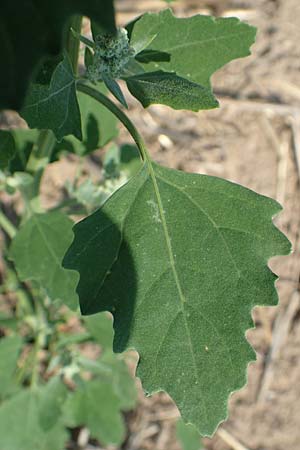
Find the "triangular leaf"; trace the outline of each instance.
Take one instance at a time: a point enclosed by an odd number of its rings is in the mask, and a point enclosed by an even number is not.
[[[40,60],[45,56],[60,54],[63,30],[68,18],[75,14],[83,14],[95,20],[104,29],[108,31],[114,31],[114,15],[113,0],[57,0],[37,2],[33,0],[21,1],[1,0],[0,30],[0,51],[1,55],[0,74],[0,108],[15,109],[20,109],[30,80]]]
[[[133,76],[126,79],[127,86],[132,95],[136,97],[142,104],[145,108],[152,104],[164,104],[176,109],[185,109],[193,111],[197,111],[206,109],[210,109],[218,107],[218,103],[214,96],[209,88],[201,86],[184,78],[178,76],[174,73],[170,73],[161,71],[157,71]]]
[[[75,290],[78,277],[76,273],[70,273],[61,266],[62,259],[65,252],[72,240],[72,222],[67,216],[60,212],[51,212],[43,214],[34,214],[30,218],[20,229],[12,241],[10,252],[10,256],[14,262],[16,268],[20,279],[24,281],[31,280],[37,281],[46,291],[49,296],[52,300],[60,300],[66,304],[72,309],[76,309],[78,302]]]
[[[134,23],[130,43],[134,47],[136,42],[151,36],[156,32],[157,34],[149,46],[147,50],[163,52],[170,54],[172,59],[168,62],[158,61],[148,64],[144,64],[144,69],[151,72],[160,69],[170,72],[175,71],[178,75],[207,87],[211,86],[209,81],[212,74],[231,60],[249,55],[249,47],[254,43],[256,32],[255,28],[248,25],[235,18],[220,18],[216,19],[210,16],[198,15],[188,18],[176,18],[169,9],[156,13],[147,13]]]
[[[274,201],[235,184],[213,177],[183,173],[147,163],[132,180],[113,195],[102,208],[75,226],[75,239],[64,260],[65,266],[80,271],[80,280],[77,290],[84,315],[109,309],[114,316],[115,339],[113,348],[120,353],[128,348],[135,348],[141,357],[137,372],[148,394],[164,389],[174,399],[185,421],[196,425],[201,434],[211,435],[220,421],[225,419],[227,412],[226,402],[230,393],[243,386],[246,380],[246,367],[255,355],[245,337],[245,331],[252,326],[251,309],[256,305],[275,305],[278,299],[274,284],[276,277],[266,265],[271,256],[290,253],[290,243],[272,223],[272,217],[280,211],[280,206]]]
[[[30,128],[47,129],[51,129],[59,142],[64,136],[72,134],[80,140],[82,139],[80,112],[76,92],[76,81],[69,58],[65,56],[63,61],[59,63],[52,75],[50,85],[38,84],[31,84],[29,92],[26,98],[25,105],[21,112],[22,117],[26,120]]]

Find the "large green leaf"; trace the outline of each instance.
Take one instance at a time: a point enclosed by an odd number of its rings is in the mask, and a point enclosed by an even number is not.
[[[64,266],[79,271],[80,279],[77,290],[84,315],[106,310],[111,311],[114,316],[115,339],[113,348],[119,353],[128,348],[134,348],[139,352],[140,360],[137,372],[148,394],[164,389],[174,399],[185,421],[195,424],[202,434],[211,435],[220,421],[225,419],[227,412],[227,400],[230,393],[243,386],[246,380],[246,367],[255,355],[245,337],[245,331],[252,326],[251,309],[256,305],[275,305],[278,299],[274,284],[276,277],[267,266],[268,259],[273,255],[290,253],[290,243],[272,223],[272,217],[282,209],[276,202],[235,184],[213,177],[185,173],[166,169],[154,164],[145,163],[144,167],[132,180],[113,195],[102,208],[75,226],[75,239],[64,260]]]
[[[50,85],[32,83],[25,101],[24,107],[21,112],[22,117],[26,120],[30,128],[47,129],[51,129],[59,142],[64,136],[72,134],[80,140],[82,139],[81,120],[80,112],[76,92],[76,81],[69,58],[66,55],[63,60],[57,66],[52,75]]]
[[[63,28],[68,18],[74,14],[83,14],[95,20],[102,28],[112,31],[114,27],[114,17],[113,0],[54,0],[50,2],[45,1],[39,2],[33,0],[21,1],[2,0],[1,5],[0,28],[0,51],[1,55],[0,72],[0,108],[20,109],[30,80],[41,58],[48,55],[58,55],[61,50]]]
[[[164,104],[176,109],[187,109],[193,111],[197,111],[206,109],[210,109],[218,107],[218,103],[209,88],[199,85],[184,78],[178,76],[174,73],[170,73],[161,71],[157,71],[133,76],[126,79],[127,86],[132,95],[136,97],[142,104],[145,108],[153,104]]]
[[[17,363],[22,344],[22,339],[18,336],[11,336],[11,337],[0,338],[0,401],[1,401],[15,390],[17,385],[15,376],[17,368]]]
[[[170,61],[157,61],[147,64],[143,64],[144,69],[151,72],[160,69],[170,72],[174,71],[179,75],[209,88],[209,81],[212,74],[224,65],[234,59],[250,55],[249,48],[254,42],[256,32],[255,28],[244,23],[235,18],[214,18],[209,16],[197,15],[190,18],[175,18],[170,9],[156,13],[147,13],[134,23],[130,43],[133,47],[137,46],[139,41],[144,41],[147,35],[151,36],[156,35],[146,50],[156,51],[159,53],[163,52],[171,56]]]
[[[13,240],[10,251],[10,256],[14,263],[21,281],[33,280],[38,282],[52,300],[60,300],[66,304],[72,309],[76,309],[78,302],[75,290],[78,277],[76,273],[71,273],[61,267],[61,262],[64,254],[72,240],[72,221],[64,214],[60,212],[51,212],[43,214],[34,214],[30,218],[20,229]]]
[[[0,446],[1,450],[63,450],[68,436],[64,426],[59,422],[49,430],[45,431],[40,427],[39,418],[39,405],[41,390],[28,390],[22,390],[22,392],[1,404],[0,409]]]
[[[64,406],[64,419],[68,427],[76,427],[82,425],[87,426],[91,433],[92,437],[97,438],[103,445],[112,444],[117,444],[121,443],[124,437],[125,430],[120,410],[121,407],[119,398],[114,391],[113,385],[109,382],[95,379],[95,380],[83,382],[74,393],[70,394]]]

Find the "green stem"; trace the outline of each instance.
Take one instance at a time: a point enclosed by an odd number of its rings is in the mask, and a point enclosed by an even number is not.
[[[124,112],[107,97],[103,94],[92,87],[85,84],[85,82],[79,80],[77,83],[77,89],[82,92],[90,96],[103,105],[115,115],[122,123],[128,131],[134,140],[140,152],[142,159],[149,162],[151,159],[148,153],[145,142],[135,126]]]
[[[69,30],[67,34],[65,45],[67,51],[72,65],[75,76],[77,74],[80,42],[74,35],[80,35],[82,24],[82,16],[76,14],[70,21],[69,26]]]
[[[13,224],[5,215],[1,210],[0,213],[0,226],[6,233],[8,235],[10,239],[13,239],[17,231],[17,230]]]

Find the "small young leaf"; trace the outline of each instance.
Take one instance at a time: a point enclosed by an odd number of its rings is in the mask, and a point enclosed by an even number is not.
[[[15,142],[13,137],[10,131],[0,130],[0,169],[4,169],[8,166],[9,162],[14,156],[16,150],[15,147]]]
[[[22,344],[22,339],[18,336],[11,336],[11,337],[0,338],[0,401],[2,401],[16,389],[16,383],[15,376],[17,368],[17,363]]]
[[[45,431],[40,427],[39,420],[39,404],[40,390],[23,390],[18,394],[2,403],[0,407],[0,446],[1,450],[33,450],[37,449],[42,450],[62,450],[65,446],[68,436],[62,423],[58,422],[51,430]]]
[[[281,210],[277,202],[237,185],[217,178],[166,169],[155,164],[145,163],[143,169],[108,200],[102,208],[75,226],[75,238],[64,260],[64,266],[80,272],[80,280],[77,288],[83,314],[90,314],[108,309],[114,316],[114,351],[121,352],[128,348],[135,348],[141,356],[137,374],[141,379],[145,390],[149,393],[165,390],[174,399],[185,421],[195,425],[201,434],[211,435],[220,421],[225,419],[227,412],[226,404],[229,394],[245,385],[247,364],[256,356],[245,337],[245,331],[253,325],[251,310],[256,305],[275,305],[278,300],[274,283],[276,277],[267,266],[268,258],[278,254],[289,254],[290,243],[272,223],[272,217]]]
[[[52,75],[50,85],[32,84],[25,101],[25,104],[21,112],[22,117],[26,120],[30,128],[47,129],[51,129],[59,142],[64,136],[72,134],[80,140],[82,139],[81,122],[80,112],[76,92],[76,81],[69,58],[65,56],[62,62],[58,64]]]
[[[86,46],[84,56],[84,63],[86,68],[93,65],[94,61],[94,57],[93,53],[90,49],[90,48]]]
[[[117,445],[121,443],[124,437],[125,429],[120,410],[121,406],[120,401],[114,390],[113,385],[109,382],[98,379],[84,382],[74,393],[70,393],[68,398],[64,406],[64,419],[68,427],[75,427],[83,425],[88,427],[92,436],[100,441],[103,445],[113,444]]]
[[[108,75],[102,73],[102,77],[105,84],[107,88],[122,105],[127,109],[129,109],[122,91],[118,83],[112,78]]]
[[[171,58],[170,54],[165,52],[158,51],[156,50],[146,49],[139,53],[135,58],[138,62],[142,63],[159,62],[170,62]]]
[[[78,278],[77,273],[70,273],[61,266],[62,259],[65,252],[72,240],[72,222],[67,216],[60,212],[51,212],[43,214],[34,214],[20,229],[13,240],[10,251],[10,256],[14,263],[21,281],[35,280],[45,289],[49,297],[53,300],[60,300],[72,309],[76,309],[78,305],[78,301],[75,289]]]
[[[0,30],[0,52],[1,56],[0,69],[0,109],[21,109],[28,85],[41,59],[46,56],[57,55],[61,52],[62,36],[68,18],[75,14],[86,15],[98,23],[105,30],[111,32],[115,30],[113,0],[57,0],[37,2],[32,0],[13,2],[9,0],[1,0]]]
[[[214,108],[218,107],[218,103],[214,96],[209,88],[201,86],[184,78],[178,76],[174,73],[159,71],[132,76],[126,79],[127,86],[132,95],[136,97],[142,104],[145,108],[152,104],[164,104],[176,109],[185,109],[195,111]]]
[[[130,45],[134,47],[136,42],[151,36],[155,33],[158,33],[147,49],[152,51],[165,52],[171,55],[171,60],[144,64],[145,70],[150,72],[160,69],[170,72],[175,71],[178,75],[210,88],[210,77],[215,71],[234,59],[250,55],[249,48],[255,41],[256,29],[235,18],[220,18],[216,19],[210,16],[198,15],[188,18],[176,18],[170,9],[157,13],[147,13],[134,23],[131,35]]]
[[[193,425],[189,424],[185,424],[182,419],[177,420],[176,429],[176,434],[177,438],[181,444],[182,450],[199,450],[203,448],[202,443],[201,445],[199,433],[195,427]]]

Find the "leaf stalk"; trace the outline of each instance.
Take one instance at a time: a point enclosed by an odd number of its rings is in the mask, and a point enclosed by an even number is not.
[[[90,86],[86,84],[86,82],[78,79],[77,86],[77,90],[93,98],[104,106],[113,114],[118,118],[128,131],[132,137],[136,144],[139,150],[141,157],[143,161],[150,161],[151,159],[145,144],[144,140],[140,134],[135,126],[125,113],[113,102],[106,96],[97,90]]]

